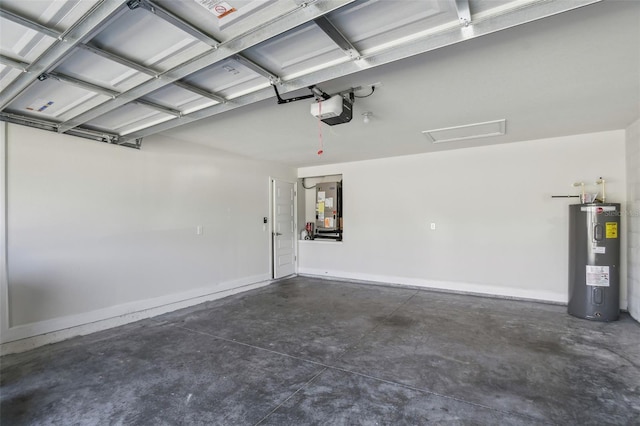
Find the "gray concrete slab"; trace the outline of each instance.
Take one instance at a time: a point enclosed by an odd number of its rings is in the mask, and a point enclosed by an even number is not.
[[[295,278],[263,290],[258,297],[251,295],[237,297],[236,303],[211,302],[206,308],[191,312],[178,312],[162,319],[170,318],[183,327],[207,333],[213,336],[239,341],[320,362],[328,362],[342,354],[355,341],[361,338],[375,326],[368,318],[373,311],[378,315],[388,315],[408,300],[417,291],[399,288],[357,285],[325,280]]]
[[[11,361],[2,364],[2,388],[0,420],[1,425],[47,424],[70,425],[126,424],[131,425],[219,424],[254,424],[323,369],[318,365],[247,346],[208,337],[199,333],[168,325],[151,324],[144,327],[130,328],[128,333],[102,333],[102,339],[80,338],[67,348],[59,349],[56,344],[31,351],[21,363],[21,355],[7,356]]]
[[[391,316],[371,318],[380,324],[337,362],[342,368],[507,411],[514,411],[544,421],[560,424],[632,424],[640,419],[640,329],[635,321],[623,314],[621,321],[609,323],[590,322],[566,315],[566,307],[506,300],[465,297],[421,291]]]
[[[56,424],[411,424],[640,424],[640,325],[624,314],[619,322],[597,323],[571,317],[560,306],[296,277],[271,286],[87,336],[0,358],[0,421],[1,425]]]
[[[526,417],[460,401],[446,397],[334,369],[328,369],[270,414],[261,424],[268,425],[304,425],[308,424],[345,425],[408,425],[442,424],[453,425],[475,424],[496,425],[500,424],[521,425],[543,424]]]

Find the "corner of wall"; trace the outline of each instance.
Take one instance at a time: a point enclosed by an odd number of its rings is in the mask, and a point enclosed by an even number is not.
[[[628,310],[632,317],[640,322],[640,117],[626,129],[626,142],[625,151],[627,179],[627,249],[628,253],[627,260],[627,288]]]
[[[9,327],[8,302],[8,272],[7,268],[8,264],[7,259],[7,136],[7,126],[5,122],[0,122],[0,334],[5,334]]]

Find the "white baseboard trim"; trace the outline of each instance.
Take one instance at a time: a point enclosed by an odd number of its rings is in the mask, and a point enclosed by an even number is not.
[[[268,274],[253,276],[217,284],[188,291],[114,306],[90,312],[21,325],[4,330],[1,337],[0,356],[12,353],[23,352],[40,346],[65,340],[76,336],[89,334],[162,314],[250,290],[266,286],[273,282]]]
[[[512,299],[542,302],[567,305],[567,294],[536,290],[521,289],[509,287],[495,286],[472,283],[431,280],[415,278],[365,274],[340,271],[328,271],[320,269],[304,268],[299,268],[298,275],[318,278],[333,279],[372,284],[394,285],[455,293]]]

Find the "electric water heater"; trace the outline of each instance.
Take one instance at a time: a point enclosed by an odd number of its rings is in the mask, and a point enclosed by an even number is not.
[[[620,266],[620,204],[604,203],[570,205],[569,234],[569,292],[568,313],[576,317],[599,321],[613,321],[619,318]]]

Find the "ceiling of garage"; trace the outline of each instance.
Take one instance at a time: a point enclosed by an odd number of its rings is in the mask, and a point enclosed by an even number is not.
[[[66,0],[3,0],[0,18],[1,41],[0,92],[1,120],[137,147],[147,136],[159,133],[251,157],[283,162],[297,166],[338,162],[622,128],[639,116],[640,8],[638,2],[583,0],[498,0],[378,1],[219,0]],[[353,91],[356,97],[352,122],[322,127],[308,111],[313,99],[277,105],[272,85],[286,98],[310,93],[307,86],[316,85],[329,94]],[[506,135],[434,144],[421,131],[505,119]],[[372,112],[368,125],[362,121],[364,112]],[[321,132],[324,154],[317,156]]]

